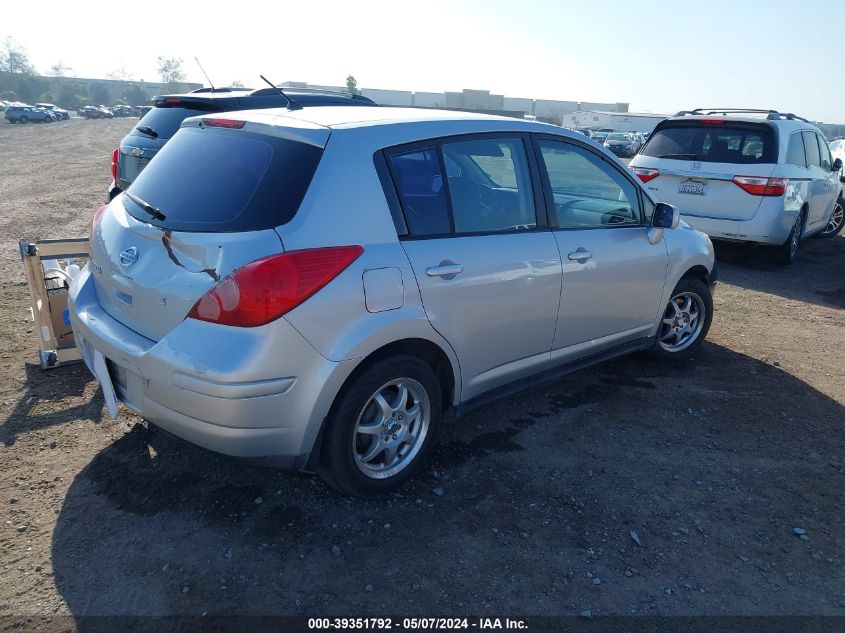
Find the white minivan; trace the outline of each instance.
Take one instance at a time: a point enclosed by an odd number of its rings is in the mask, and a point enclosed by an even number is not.
[[[778,248],[781,259],[787,263],[794,261],[800,241],[827,228],[841,189],[839,173],[843,163],[832,159],[827,142],[817,127],[800,117],[768,110],[698,109],[678,113],[659,124],[630,166],[658,200],[676,205],[686,223],[716,239],[767,244]]]

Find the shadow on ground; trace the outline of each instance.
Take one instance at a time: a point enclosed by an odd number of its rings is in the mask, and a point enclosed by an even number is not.
[[[100,423],[102,415],[102,393],[99,387],[93,397],[80,404],[68,407],[63,404],[67,399],[77,399],[84,395],[86,387],[93,379],[87,368],[81,364],[53,370],[41,370],[38,365],[27,363],[25,367],[26,376],[25,391],[7,418],[0,426],[0,441],[7,446],[13,445],[20,434],[48,428],[54,425],[63,424],[70,420],[89,420]]]
[[[589,608],[596,614],[716,614],[843,613],[845,534],[841,528],[845,489],[845,464],[841,428],[845,407],[782,370],[708,342],[692,363],[665,366],[636,357],[615,362],[489,406],[444,432],[433,462],[402,493],[372,502],[339,497],[316,478],[249,467],[199,450],[140,424],[96,456],[71,484],[53,532],[52,557],[55,584],[72,615],[231,614],[341,615],[474,613],[482,615],[573,614]],[[799,540],[792,528],[805,528],[809,540]]]
[[[833,238],[811,238],[802,242],[797,260],[790,265],[780,264],[771,248],[724,242],[714,242],[721,280],[748,289],[776,295],[795,300],[845,309],[845,236],[841,235]]]

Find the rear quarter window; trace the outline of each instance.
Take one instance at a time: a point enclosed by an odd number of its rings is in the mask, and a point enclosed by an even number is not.
[[[300,205],[322,156],[322,149],[301,142],[239,130],[193,127],[181,128],[133,182],[128,191],[164,214],[164,219],[155,219],[127,196],[123,196],[123,204],[129,213],[141,221],[174,231],[227,232],[270,229],[286,223],[292,219]]]
[[[643,155],[657,158],[722,163],[744,164],[771,163],[776,162],[776,144],[773,132],[768,126],[760,125],[703,124],[696,121],[669,124],[655,131],[641,151]]]

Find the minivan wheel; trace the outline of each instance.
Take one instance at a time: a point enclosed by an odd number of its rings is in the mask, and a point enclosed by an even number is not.
[[[668,359],[674,360],[688,357],[701,345],[709,330],[712,321],[713,303],[710,290],[704,282],[694,277],[684,277],[678,283],[673,291],[671,299],[664,308],[654,345],[650,352],[653,357],[663,360]]]
[[[392,492],[404,485],[427,459],[432,449],[442,416],[442,396],[439,382],[432,368],[420,359],[410,356],[400,355],[377,361],[363,370],[343,390],[336,400],[329,415],[321,453],[320,475],[329,484],[346,494],[364,497],[372,497]]]
[[[791,264],[796,258],[804,228],[804,213],[799,213],[787,239],[778,249],[778,257],[782,263]]]
[[[824,230],[819,234],[823,237],[834,237],[840,232],[845,224],[845,199],[841,195],[835,204],[833,212],[827,225]]]

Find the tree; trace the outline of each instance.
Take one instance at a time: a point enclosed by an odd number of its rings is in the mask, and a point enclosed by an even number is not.
[[[88,102],[85,92],[84,86],[78,83],[70,81],[62,81],[57,96],[57,103],[63,107],[71,109],[77,109]]]
[[[0,71],[4,71],[12,74],[29,75],[35,74],[35,70],[29,61],[26,49],[21,46],[10,37],[7,37],[0,49]]]
[[[349,75],[346,79],[347,88],[352,95],[360,95],[361,93],[357,86],[357,81],[353,75]]]
[[[241,88],[245,87],[245,85],[242,81],[238,80],[235,80],[231,82],[230,87]]]
[[[43,103],[52,103],[55,101],[53,92],[49,90],[41,94],[39,101]]]
[[[65,77],[72,69],[69,67],[64,65],[61,60],[52,66],[51,66],[49,71],[51,76],[56,77]]]
[[[88,88],[89,97],[94,104],[99,105],[108,103],[110,99],[109,90],[102,84],[90,84]]]
[[[107,78],[114,80],[121,81],[129,81],[130,77],[129,73],[125,69],[122,63],[120,67],[107,73]]]
[[[122,98],[130,105],[144,105],[149,99],[149,94],[142,87],[133,84],[123,89],[122,94]]]
[[[179,58],[165,58],[159,55],[158,59],[158,72],[162,82],[166,84],[178,83],[184,81],[184,71],[182,67],[182,60]]]
[[[18,97],[17,93],[12,90],[7,90],[0,93],[0,99],[8,101],[16,102],[18,101]]]

